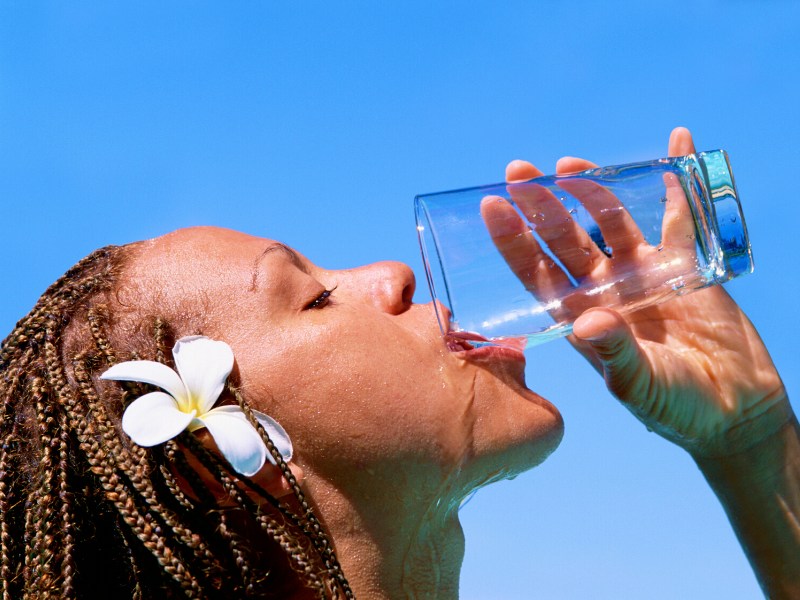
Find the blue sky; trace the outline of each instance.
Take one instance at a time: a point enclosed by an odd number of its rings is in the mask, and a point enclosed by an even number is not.
[[[727,285],[762,333],[791,393],[798,395],[796,239],[800,213],[795,178],[800,130],[800,4],[792,1],[699,0],[679,3],[619,2],[267,2],[87,2],[76,4],[1,0],[0,13],[0,336],[27,312],[43,289],[78,259],[99,246],[148,238],[187,225],[214,224],[280,239],[327,267],[338,268],[391,258],[409,263],[418,275],[420,301],[427,298],[414,228],[412,202],[415,194],[500,181],[507,160],[526,157],[548,173],[562,154],[585,156],[603,165],[662,157],[673,125],[691,127],[699,149],[725,148],[730,154],[754,248],[756,272]],[[560,406],[568,429],[561,448],[537,470],[481,491],[462,511],[468,550],[462,577],[462,598],[759,598],[760,592],[721,510],[690,458],[648,432],[611,398],[592,370],[562,340],[528,350],[527,383]]]

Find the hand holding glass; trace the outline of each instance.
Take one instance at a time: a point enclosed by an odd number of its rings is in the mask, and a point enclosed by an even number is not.
[[[493,185],[417,196],[415,203],[417,226],[426,272],[442,333],[476,343],[518,343],[522,338],[529,346],[571,333],[573,321],[587,308],[604,305],[626,314],[679,295],[728,280],[753,269],[750,244],[727,154],[719,150],[641,163],[593,169],[574,174],[539,177],[525,182]]]

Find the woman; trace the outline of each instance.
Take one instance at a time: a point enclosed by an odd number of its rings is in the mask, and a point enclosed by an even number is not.
[[[524,386],[524,355],[506,348],[449,351],[429,306],[413,305],[414,277],[404,264],[380,263],[345,271],[326,271],[283,244],[215,228],[195,228],[90,255],[52,286],[4,342],[0,356],[3,444],[0,459],[0,493],[3,597],[276,597],[455,598],[464,543],[456,508],[477,487],[538,465],[558,445],[563,428],[557,409]],[[631,316],[628,322],[609,309],[591,309],[576,321],[573,343],[602,373],[612,391],[648,426],[691,453],[722,501],[766,592],[778,598],[800,594],[798,429],[782,384],[754,329],[722,289],[716,287]],[[688,131],[678,129],[670,139],[671,155],[693,151]],[[540,174],[531,164],[514,161],[506,172],[511,181]],[[557,167],[562,172],[588,167],[585,161],[564,158]]]

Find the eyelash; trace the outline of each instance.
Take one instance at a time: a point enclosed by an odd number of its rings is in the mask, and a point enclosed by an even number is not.
[[[335,285],[332,289],[328,290],[327,289],[323,292],[315,299],[306,306],[305,309],[321,309],[327,306],[331,303],[331,296],[337,287]]]

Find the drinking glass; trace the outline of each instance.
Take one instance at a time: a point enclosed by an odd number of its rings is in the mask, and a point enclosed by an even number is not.
[[[544,176],[522,182],[490,185],[416,196],[415,205],[417,227],[427,278],[442,333],[478,344],[536,344],[571,333],[573,321],[587,308],[604,305],[625,314],[753,271],[752,251],[728,157],[723,149],[638,163],[598,168],[572,174]]]

